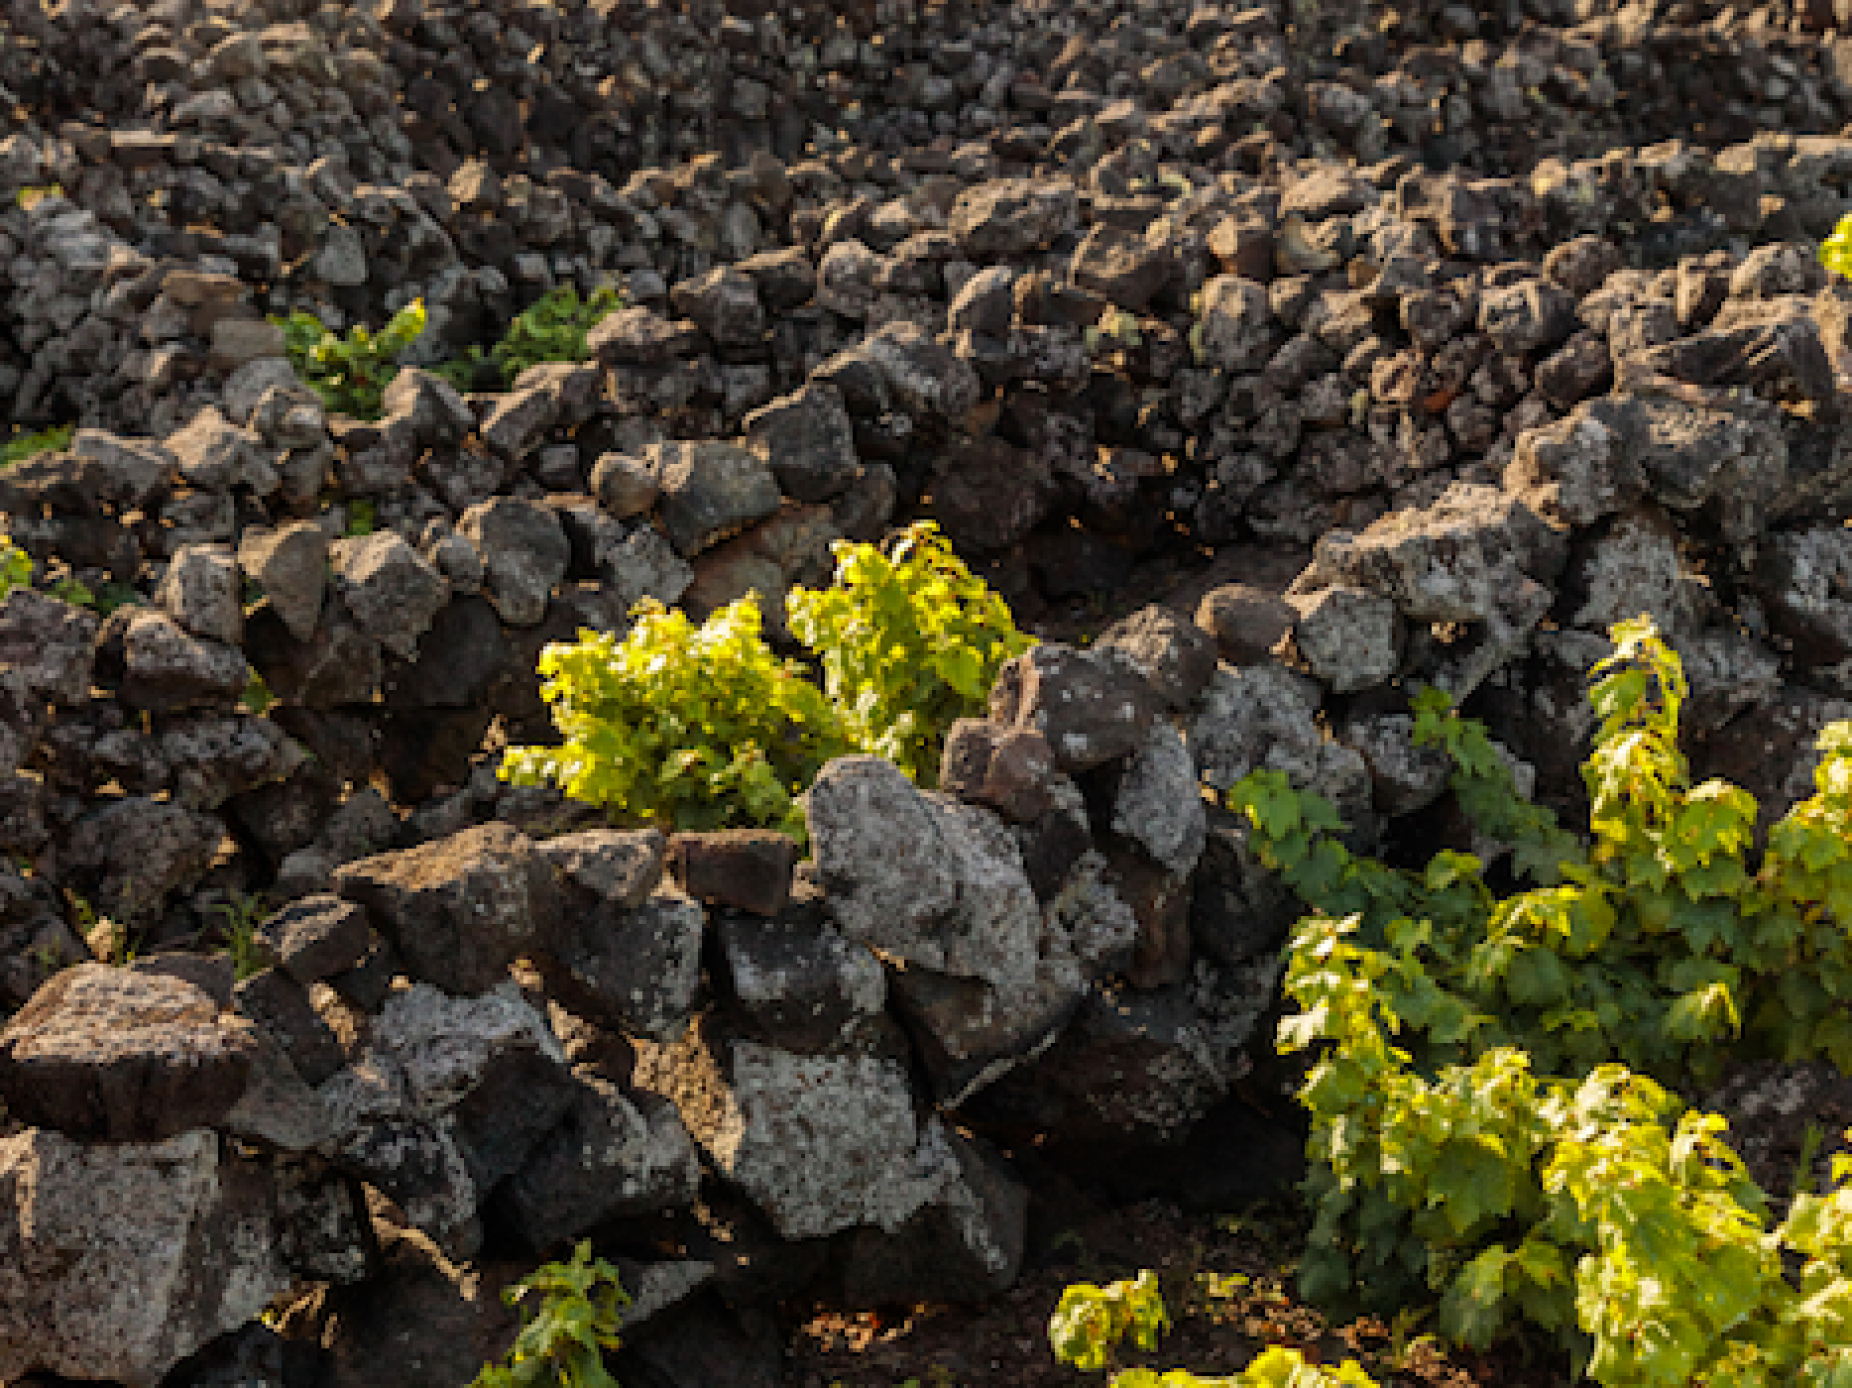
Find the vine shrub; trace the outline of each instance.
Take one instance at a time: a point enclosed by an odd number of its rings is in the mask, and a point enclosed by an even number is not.
[[[480,347],[469,347],[462,356],[434,369],[462,393],[476,389],[479,371],[485,363],[492,364],[503,385],[511,386],[526,369],[545,362],[580,362],[588,357],[587,333],[605,317],[623,307],[623,301],[614,287],[602,284],[581,300],[576,288],[569,284],[555,287],[514,318],[502,340],[485,354]]]
[[[928,522],[903,532],[891,557],[872,545],[837,545],[837,586],[818,592],[794,589],[786,602],[792,629],[819,659],[824,681],[820,690],[797,662],[777,659],[762,637],[760,607],[751,595],[715,612],[698,628],[683,614],[646,601],[629,635],[582,633],[578,642],[547,647],[538,668],[562,745],[511,749],[500,774],[517,784],[552,784],[574,799],[608,807],[620,817],[700,830],[748,824],[777,827],[802,840],[803,820],[798,798],[828,759],[857,749],[891,757],[910,777],[931,783],[945,731],[956,717],[981,710],[1001,663],[1028,647],[1001,600],[967,570]]]
[[[658,821],[689,830],[765,824],[801,835],[803,819],[796,798],[829,758],[847,750],[835,712],[795,662],[778,660],[761,637],[761,614],[750,595],[716,611],[698,628],[682,613],[649,600],[639,605],[635,627],[621,640],[608,633],[582,633],[577,643],[550,645],[541,656],[542,693],[564,742],[557,747],[515,747],[504,756],[500,774],[517,785],[556,784],[569,798],[609,807],[626,819]]]
[[[299,311],[285,318],[272,317],[270,321],[283,329],[286,352],[298,375],[317,391],[331,412],[362,420],[378,420],[383,408],[383,394],[398,370],[398,359],[424,332],[428,318],[421,299],[401,309],[377,335],[358,325],[344,337],[330,330],[314,315]]]
[[[1005,601],[964,565],[935,525],[922,521],[904,531],[890,554],[871,544],[836,543],[834,584],[823,590],[793,589],[786,602],[790,630],[819,658],[825,690],[850,741],[861,750],[890,759],[917,783],[936,783],[944,735],[957,718],[983,713],[1001,665],[1028,649],[1034,640],[1018,631]]]
[[[1066,1287],[1048,1326],[1049,1339],[1057,1360],[1087,1372],[1106,1371],[1127,1335],[1140,1350],[1155,1350],[1160,1335],[1172,1327],[1155,1275],[1146,1269],[1135,1278],[1100,1286],[1082,1283]],[[1178,1369],[1161,1374],[1145,1368],[1124,1369],[1112,1375],[1111,1388],[1375,1388],[1374,1382],[1352,1360],[1331,1371],[1307,1362],[1299,1351],[1275,1346],[1262,1351],[1239,1375],[1208,1378]]]
[[[568,1263],[548,1263],[502,1293],[505,1304],[521,1307],[524,1323],[502,1366],[486,1365],[469,1388],[619,1388],[603,1365],[603,1350],[618,1348],[623,1313],[632,1300],[622,1288],[617,1269],[602,1258],[593,1259],[591,1241],[582,1241]],[[527,1305],[527,1298],[538,1293],[539,1306]]]
[[[1730,1055],[1849,1060],[1844,1005],[1851,998],[1852,724],[1824,730],[1815,793],[1774,825],[1758,862],[1753,857],[1757,805],[1746,792],[1717,780],[1693,786],[1677,740],[1686,683],[1677,658],[1644,619],[1614,628],[1615,654],[1596,668],[1590,698],[1601,719],[1584,772],[1591,799],[1589,850],[1575,853],[1548,813],[1520,804],[1484,732],[1428,693],[1417,702],[1417,740],[1452,753],[1459,799],[1480,830],[1516,841],[1516,866],[1537,885],[1498,899],[1473,856],[1443,850],[1418,873],[1351,856],[1331,835],[1341,825],[1327,802],[1295,792],[1278,773],[1255,773],[1231,791],[1260,855],[1319,913],[1302,922],[1290,951],[1285,989],[1299,1011],[1281,1024],[1280,1047],[1314,1054],[1300,1097],[1312,1117],[1310,1194],[1318,1216],[1300,1272],[1310,1297],[1384,1307],[1439,1293],[1442,1331],[1479,1347],[1522,1321],[1560,1336],[1592,1378],[1609,1385],[1852,1383],[1852,1193],[1799,1197],[1778,1228],[1715,1117],[1687,1111],[1673,1087],[1710,1080]]]

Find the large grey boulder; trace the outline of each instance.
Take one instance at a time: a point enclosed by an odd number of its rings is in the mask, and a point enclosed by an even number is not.
[[[0,1140],[0,1379],[18,1383],[34,1372],[153,1388],[174,1365],[217,1336],[248,1323],[292,1283],[275,1238],[276,1198],[264,1168],[233,1158],[215,1133],[193,1129],[159,1142],[86,1146],[55,1132],[36,1128]]]
[[[636,1083],[672,1098],[711,1167],[755,1202],[785,1239],[817,1238],[865,1225],[896,1230],[957,1178],[957,1164],[942,1119],[918,1110],[904,1063],[888,1051],[803,1055],[730,1035],[703,1019],[677,1046],[647,1048],[637,1064]]]

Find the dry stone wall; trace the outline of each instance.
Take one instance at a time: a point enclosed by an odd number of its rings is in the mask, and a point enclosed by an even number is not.
[[[1578,803],[1584,677],[1614,620],[1650,611],[1686,661],[1698,766],[1749,786],[1771,814],[1806,787],[1815,730],[1852,709],[1852,458],[1844,441],[1852,293],[1813,253],[1852,197],[1852,18],[1827,4],[1194,5],[1139,3],[799,6],[7,3],[0,11],[0,422],[77,426],[70,443],[0,471],[0,515],[36,569],[0,615],[0,1382],[454,1386],[508,1343],[497,1288],[588,1233],[622,1254],[640,1328],[623,1382],[776,1383],[771,1307],[811,1295],[859,1305],[994,1295],[1017,1275],[1039,1163],[1116,1192],[1228,1201],[1290,1180],[1295,1136],[1241,1097],[1273,1086],[1267,1019],[1294,904],[1258,867],[1218,793],[1263,767],[1333,800],[1359,849],[1467,841],[1440,761],[1412,743],[1409,688],[1439,683],[1491,726],[1525,789],[1564,810]],[[553,736],[533,671],[541,649],[582,629],[620,632],[646,596],[702,616],[739,595],[827,581],[832,540],[868,540],[929,516],[1048,641],[1004,670],[985,717],[953,728],[937,790],[868,757],[832,762],[807,797],[810,839],[611,828],[592,810],[496,779],[500,749]],[[270,313],[376,326],[416,298],[432,319],[374,422],[335,416],[291,372]],[[623,289],[588,356],[461,392],[426,368],[484,342],[552,285]],[[248,978],[211,946],[254,894],[269,904]],[[60,599],[70,580],[123,600],[105,615]]]

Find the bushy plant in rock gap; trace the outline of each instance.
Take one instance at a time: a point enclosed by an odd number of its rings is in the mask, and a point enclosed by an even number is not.
[[[527,368],[546,362],[580,362],[588,357],[587,333],[603,318],[623,307],[623,300],[612,285],[599,285],[582,299],[573,285],[557,285],[512,320],[504,337],[485,354],[481,347],[471,346],[460,356],[433,369],[461,392],[476,390],[483,366],[492,366],[497,384],[510,388]]]
[[[787,604],[792,630],[815,655],[824,675],[820,689],[796,661],[778,659],[764,640],[758,600],[752,594],[718,610],[697,627],[685,614],[645,601],[627,636],[583,632],[575,643],[550,645],[541,658],[542,691],[562,738],[560,746],[514,748],[504,756],[501,775],[517,784],[551,784],[573,799],[608,807],[617,817],[695,830],[743,825],[776,826],[802,839],[804,819],[797,799],[829,758],[857,750],[888,756],[917,781],[932,782],[944,733],[955,718],[981,709],[1001,663],[1028,646],[1001,599],[955,557],[935,530],[923,523],[901,533],[889,553],[867,544],[837,546],[836,586],[821,591],[793,590]]]
[[[1029,648],[1034,640],[1018,631],[1006,602],[966,567],[934,524],[922,521],[903,531],[888,551],[870,544],[836,543],[834,582],[824,590],[793,589],[786,602],[791,630],[820,660],[826,694],[837,711],[847,736],[861,750],[890,759],[918,783],[936,783],[944,735],[957,718],[982,714],[1001,665]]]
[[[622,1287],[617,1269],[602,1258],[592,1258],[592,1243],[583,1240],[567,1263],[547,1263],[501,1294],[506,1305],[520,1308],[524,1323],[502,1365],[486,1365],[469,1388],[619,1388],[603,1363],[603,1351],[619,1347],[618,1331],[631,1299]]]
[[[331,331],[314,315],[299,311],[285,318],[273,317],[269,320],[283,329],[286,352],[298,375],[318,392],[330,412],[364,420],[378,419],[383,409],[383,393],[399,369],[397,360],[424,332],[428,318],[421,299],[399,310],[381,332],[374,334],[364,326],[355,326],[344,336]]]
[[[1420,871],[1396,870],[1345,851],[1332,807],[1271,772],[1254,773],[1230,791],[1260,857],[1314,908],[1291,944],[1284,990],[1298,1010],[1281,1024],[1280,1049],[1310,1056],[1300,1096],[1312,1119],[1308,1192],[1318,1216],[1300,1272],[1308,1296],[1349,1306],[1391,1307],[1438,1296],[1442,1330],[1476,1347],[1523,1324],[1558,1338],[1590,1377],[1606,1385],[1852,1384],[1852,1168],[1839,1162],[1834,1194],[1796,1197],[1780,1224],[1725,1138],[1722,1118],[1690,1110],[1678,1092],[1714,1079],[1729,1057],[1852,1060],[1845,1015],[1852,987],[1852,724],[1832,724],[1821,733],[1814,794],[1774,824],[1758,854],[1754,798],[1722,780],[1693,785],[1677,736],[1687,685],[1677,657],[1644,618],[1614,628],[1615,652],[1594,670],[1590,698],[1600,718],[1584,773],[1590,796],[1590,841],[1581,850],[1544,811],[1521,803],[1485,734],[1429,692],[1417,699],[1417,740],[1452,754],[1457,798],[1483,834],[1514,845],[1514,868],[1533,885],[1500,899],[1474,856],[1443,850]]]

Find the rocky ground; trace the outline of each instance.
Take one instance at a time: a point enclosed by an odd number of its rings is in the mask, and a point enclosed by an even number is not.
[[[1439,763],[1411,743],[1406,689],[1439,682],[1486,722],[1538,799],[1573,812],[1590,719],[1580,689],[1610,621],[1650,611],[1686,660],[1697,771],[1736,779],[1773,815],[1807,788],[1814,731],[1852,713],[1852,286],[1827,280],[1814,251],[1852,199],[1852,11],[1827,1],[1176,2],[746,4],[5,0],[0,5],[0,435],[74,424],[71,442],[0,471],[0,516],[36,569],[0,618],[0,1382],[456,1388],[509,1342],[498,1288],[586,1234],[623,1265],[638,1328],[616,1369],[625,1386],[1056,1382],[1041,1327],[1063,1280],[1162,1267],[1184,1301],[1197,1271],[1279,1277],[1292,1261],[1293,1221],[1217,1222],[1288,1191],[1300,1162],[1294,1112],[1267,1053],[1280,945],[1295,908],[1252,860],[1236,820],[1198,795],[1270,766],[1338,804],[1359,846],[1422,851],[1461,832]],[[833,539],[866,539],[930,516],[1048,644],[1005,673],[986,721],[960,726],[938,794],[866,759],[833,764],[809,801],[810,860],[776,837],[617,830],[554,795],[497,781],[500,749],[552,737],[533,671],[539,650],[653,597],[701,616],[741,594],[825,580]],[[1411,1327],[1322,1326],[1262,1287],[1224,1304],[1198,1296],[1174,1361],[1229,1365],[1265,1338],[1354,1353],[1401,1382],[1546,1382],[1554,1371],[1408,1350]],[[376,328],[414,299],[431,315],[377,422],[332,415],[290,370],[272,314]],[[487,343],[549,287],[606,283],[627,303],[591,333],[591,357],[460,392],[425,368]],[[1736,1076],[1718,1097],[1779,1189],[1809,1121],[1852,1112],[1838,1075],[1777,1069]],[[224,942],[254,923],[254,954],[237,978]]]

